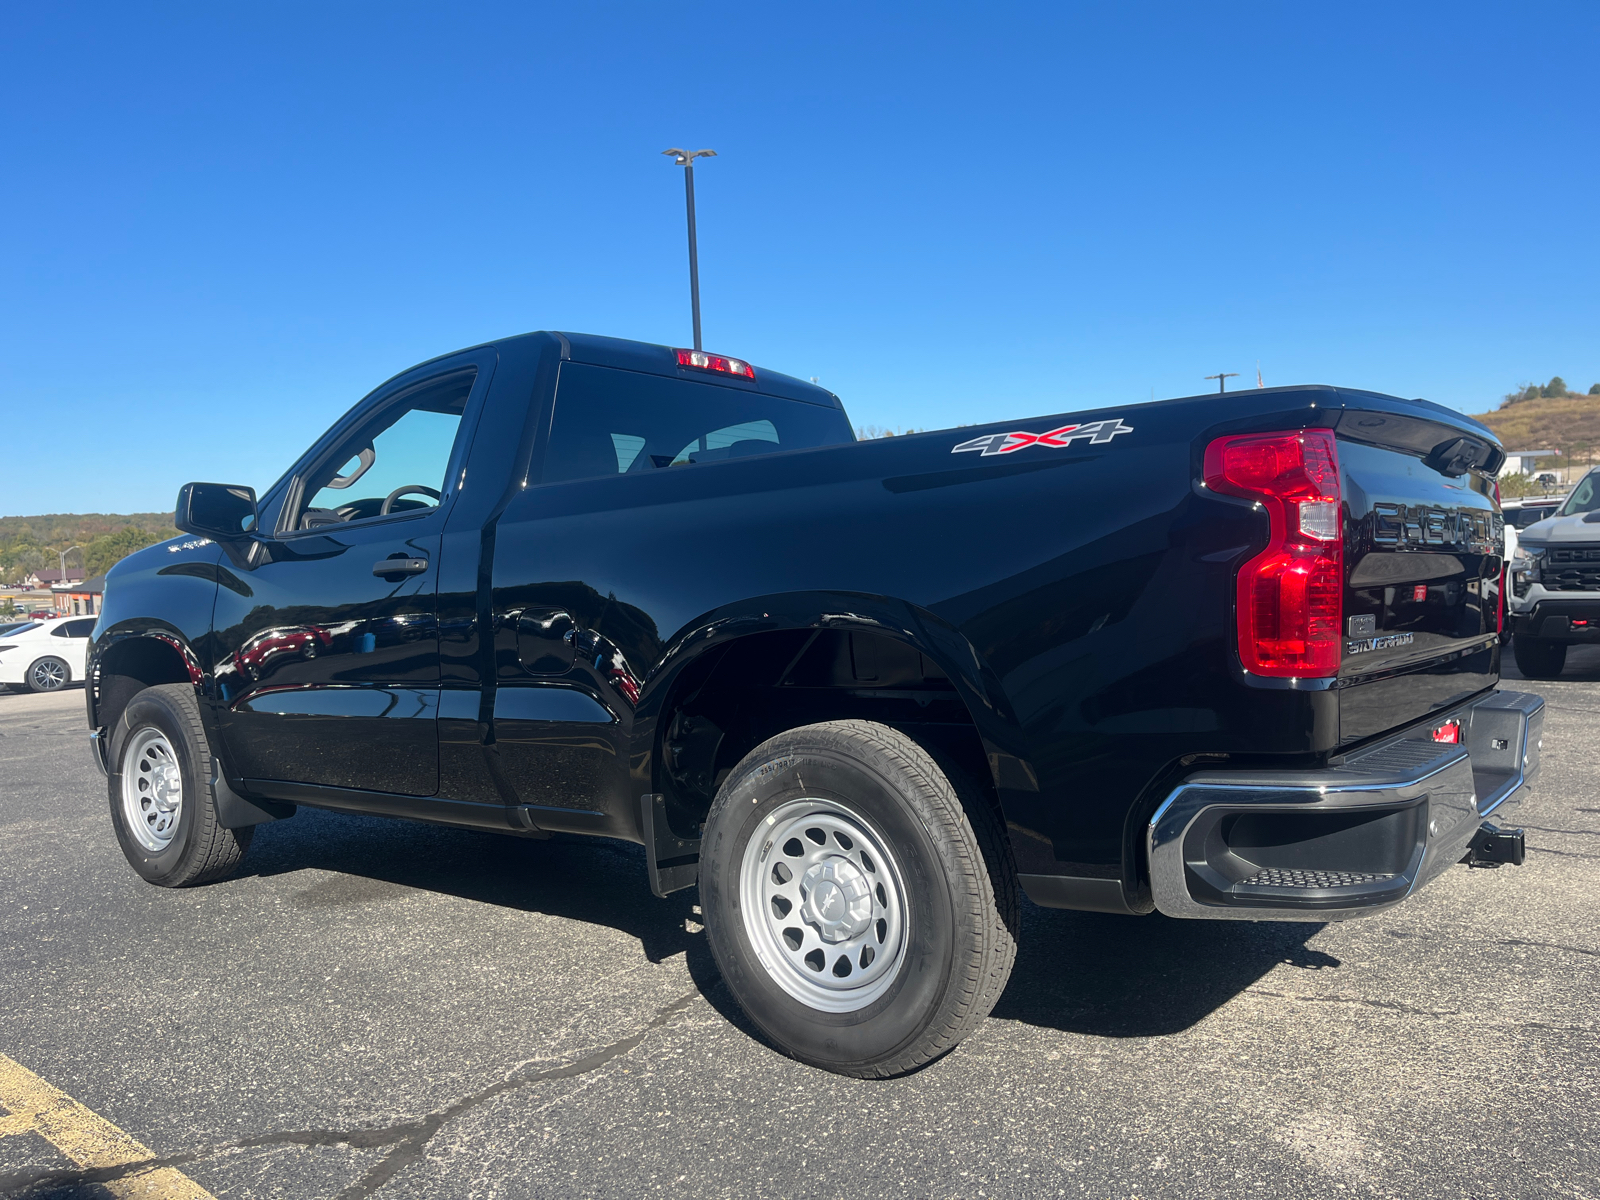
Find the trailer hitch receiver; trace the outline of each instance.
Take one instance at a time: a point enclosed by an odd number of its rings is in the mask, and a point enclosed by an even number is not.
[[[1461,862],[1473,867],[1494,868],[1504,865],[1522,866],[1524,862],[1526,852],[1524,830],[1520,828],[1510,829],[1501,828],[1485,821],[1474,835]]]

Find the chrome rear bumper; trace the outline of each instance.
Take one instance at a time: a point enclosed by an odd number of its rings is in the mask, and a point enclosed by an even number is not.
[[[1189,777],[1166,798],[1148,824],[1146,840],[1155,907],[1170,917],[1325,921],[1374,912],[1397,903],[1462,858],[1484,818],[1512,803],[1538,772],[1544,701],[1532,693],[1496,692],[1473,703],[1434,714],[1423,724],[1321,771],[1207,771]],[[1433,742],[1430,730],[1452,719],[1461,722],[1460,744]]]

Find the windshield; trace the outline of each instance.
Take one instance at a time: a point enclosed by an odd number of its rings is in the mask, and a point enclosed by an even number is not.
[[[0,627],[0,632],[7,636],[13,636],[23,634],[40,627],[40,622],[26,622],[18,624]]]
[[[1560,516],[1566,516],[1593,511],[1600,507],[1600,471],[1591,471],[1580,482],[1560,510]]]

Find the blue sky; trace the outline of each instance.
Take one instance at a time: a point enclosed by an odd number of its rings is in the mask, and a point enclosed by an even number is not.
[[[938,427],[1199,393],[1212,372],[1362,386],[1482,412],[1521,381],[1557,372],[1582,389],[1600,379],[1600,176],[1594,80],[1600,5],[1388,4],[697,5],[6,5],[0,24],[0,512],[165,510],[188,478],[266,485],[334,418],[380,380],[420,359],[504,334],[557,327],[684,345],[689,338],[681,175],[658,151],[687,143],[721,153],[697,170],[705,345],[832,387],[860,425]]]

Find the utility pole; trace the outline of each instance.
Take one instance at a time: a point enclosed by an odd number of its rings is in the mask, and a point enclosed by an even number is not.
[[[1219,394],[1225,393],[1225,380],[1229,377],[1235,377],[1239,374],[1236,372],[1224,372],[1217,374],[1204,377],[1208,380],[1215,379],[1219,381]]]
[[[693,162],[695,158],[716,156],[716,151],[709,149],[690,151],[674,148],[662,151],[664,155],[673,156],[676,164],[684,167],[685,177],[693,337],[693,349],[702,350],[701,326],[698,287],[697,243],[693,174]]]

